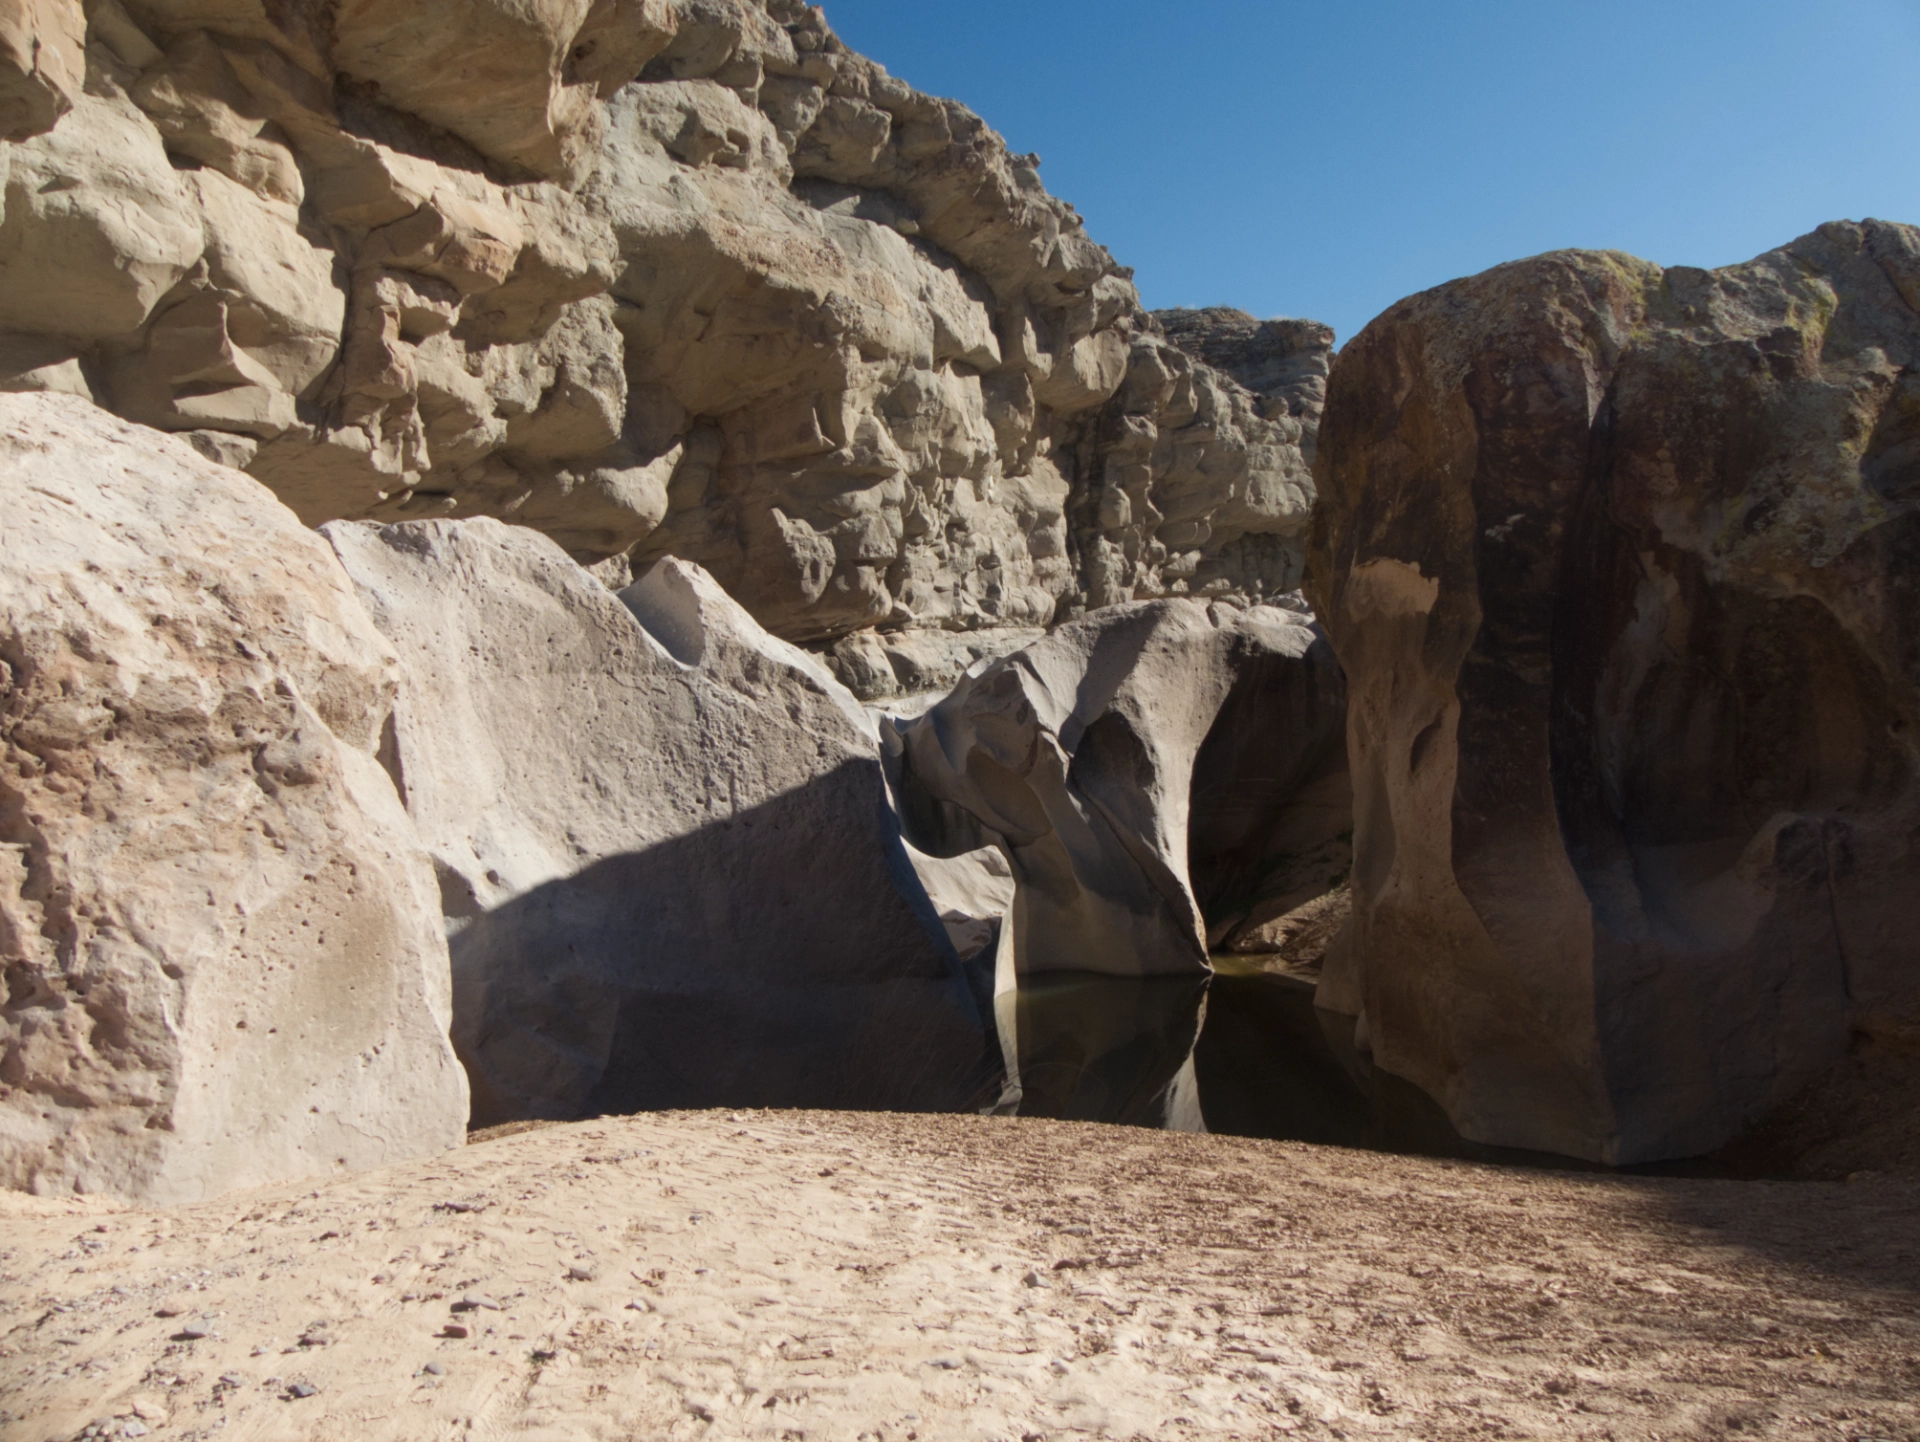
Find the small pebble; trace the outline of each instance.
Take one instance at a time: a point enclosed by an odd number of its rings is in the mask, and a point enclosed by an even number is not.
[[[651,1304],[644,1299],[636,1298],[626,1303],[626,1309],[647,1314],[653,1310]]]
[[[291,1397],[298,1399],[309,1398],[317,1394],[318,1389],[312,1385],[304,1382],[298,1382],[288,1387],[288,1392]]]
[[[422,1370],[427,1374],[435,1376],[444,1376],[446,1372],[445,1366],[436,1360],[426,1363]]]
[[[476,1293],[467,1293],[456,1306],[456,1309],[476,1310],[481,1309],[496,1311],[502,1311],[501,1304],[486,1294]]]
[[[1044,1288],[1049,1285],[1045,1278],[1037,1271],[1029,1270],[1023,1278],[1024,1284],[1031,1288]]]
[[[583,1282],[592,1282],[595,1277],[594,1271],[589,1267],[581,1265],[574,1265],[569,1268],[568,1276],[571,1280]]]
[[[120,1436],[128,1438],[136,1438],[148,1435],[150,1430],[145,1423],[136,1418],[127,1420],[120,1429]]]
[[[448,1323],[442,1328],[441,1336],[453,1339],[467,1339],[470,1335],[470,1331],[467,1326],[456,1323]]]
[[[960,1358],[953,1357],[938,1357],[930,1360],[928,1364],[934,1368],[942,1370],[959,1370],[963,1364]]]
[[[203,1340],[211,1335],[210,1329],[202,1325],[189,1325],[181,1328],[179,1332],[175,1334],[177,1340],[192,1341]]]
[[[237,1374],[229,1373],[219,1376],[219,1382],[229,1387],[238,1388],[245,1385],[245,1379]]]
[[[155,1315],[160,1318],[169,1319],[182,1315],[185,1309],[180,1306],[172,1304],[164,1304],[156,1310]]]

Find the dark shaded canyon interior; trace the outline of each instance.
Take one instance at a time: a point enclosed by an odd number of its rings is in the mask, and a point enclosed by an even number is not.
[[[1532,1167],[1606,1171],[1596,1164],[1558,1155],[1485,1145],[1462,1138],[1437,1102],[1414,1084],[1377,1068],[1354,1043],[1352,1019],[1316,1008],[1315,993],[1325,947],[1350,909],[1345,892],[1351,860],[1351,800],[1342,727],[1325,726],[1313,745],[1285,755],[1262,743],[1275,716],[1314,701],[1286,690],[1287,668],[1256,666],[1237,684],[1196,762],[1190,835],[1190,871],[1213,947],[1211,979],[1119,979],[1076,968],[1074,961],[1024,978],[1016,1003],[1023,1115],[1183,1129]],[[1619,1169],[1634,1174],[1765,1179],[1824,1176],[1920,1165],[1920,1135],[1908,1103],[1920,1086],[1920,1009],[1861,1023],[1841,1065],[1712,1155]],[[1711,755],[1646,759],[1698,778],[1693,789],[1709,791],[1735,770],[1765,768],[1766,752],[1738,758],[1759,711],[1711,696],[1703,704],[1722,720]],[[1846,685],[1846,649],[1826,653],[1819,674],[1837,670],[1835,689],[1823,698],[1794,687],[1767,687],[1767,656],[1792,643],[1775,629],[1752,629],[1754,664],[1720,684],[1760,683],[1778,710],[1799,714],[1862,700]],[[1572,764],[1556,777],[1563,807],[1579,806],[1592,773]],[[1685,825],[1710,829],[1725,811],[1703,794]],[[1668,810],[1639,823],[1646,829],[1687,815]],[[1233,951],[1265,923],[1270,941]]]

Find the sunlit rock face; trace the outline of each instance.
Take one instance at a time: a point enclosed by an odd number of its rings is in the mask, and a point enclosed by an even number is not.
[[[1509,265],[1398,303],[1350,344],[1334,366],[1319,451],[1320,496],[1311,565],[1319,611],[1349,675],[1356,818],[1353,929],[1330,959],[1320,1004],[1355,1016],[1376,1065],[1437,1097],[1468,1138],[1623,1163],[1709,1151],[1839,1058],[1849,1032],[1920,988],[1920,788],[1916,788],[1920,602],[1920,231],[1874,222],[1833,224],[1750,263],[1717,271],[1660,268],[1619,254],[1563,253]]]
[[[312,4],[235,0],[131,0],[124,6],[37,0],[0,29],[0,124],[12,140],[0,253],[0,385],[76,391],[149,426],[199,435],[204,449],[262,479],[307,522],[494,517],[533,527],[616,580],[670,554],[701,564],[775,634],[826,649],[838,674],[870,696],[946,687],[979,656],[1003,654],[1080,609],[1164,594],[1266,594],[1298,585],[1317,397],[1277,403],[1164,340],[1128,277],[1023,158],[963,105],[919,94],[838,41],[819,10],[788,0],[551,0]]]
[[[376,757],[397,703],[398,665],[326,546],[259,483],[69,395],[0,395],[0,1119],[0,1186],[50,1194],[97,1193],[170,1205],[249,1186],[394,1163],[459,1144],[467,1117],[467,1085],[449,1043],[448,957],[431,863]]]

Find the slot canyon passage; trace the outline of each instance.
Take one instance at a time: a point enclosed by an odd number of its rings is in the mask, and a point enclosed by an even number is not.
[[[1915,1439],[1920,1425],[1920,229],[1842,220],[1711,272],[1583,250],[1523,259],[1400,301],[1343,344],[1314,321],[1144,307],[1132,278],[979,115],[895,79],[794,0],[0,0],[0,1437],[74,1439],[829,1438],[881,1442],[1207,1437]]]

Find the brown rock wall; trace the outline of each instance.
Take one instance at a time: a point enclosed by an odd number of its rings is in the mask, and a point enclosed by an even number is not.
[[[1910,943],[1920,885],[1915,561],[1919,236],[1910,226],[1834,224],[1746,265],[1713,272],[1662,269],[1619,255],[1566,252],[1519,263],[1400,302],[1351,343],[1334,369],[1323,431],[1313,560],[1319,608],[1349,674],[1356,811],[1355,928],[1330,961],[1321,1004],[1354,1015],[1377,1064],[1428,1089],[1470,1138],[1625,1162],[1709,1151],[1839,1058],[1851,1026],[1920,987]]]

